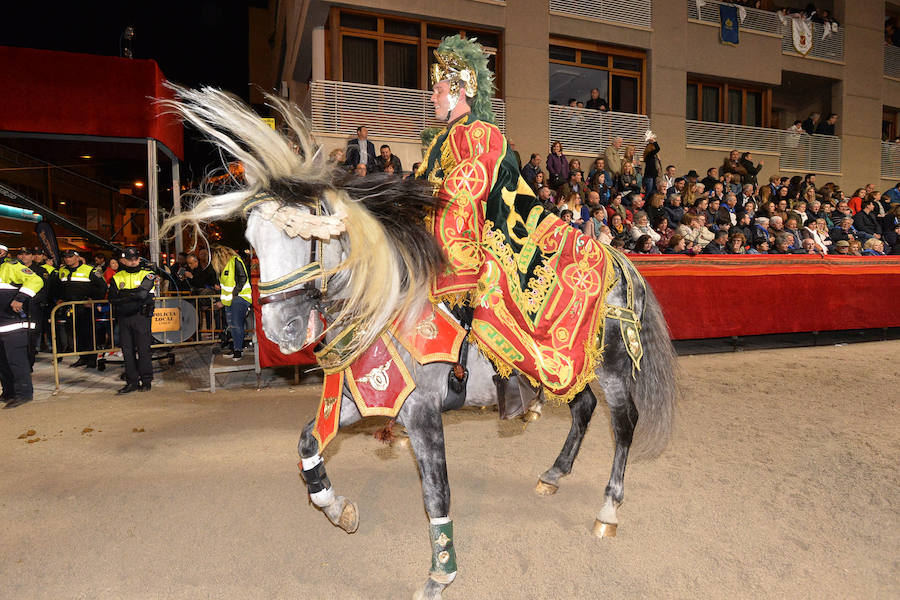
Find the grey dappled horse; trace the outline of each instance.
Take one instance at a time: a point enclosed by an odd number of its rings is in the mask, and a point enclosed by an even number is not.
[[[170,105],[245,166],[245,182],[226,194],[204,197],[189,211],[167,224],[247,217],[246,236],[259,257],[261,288],[279,290],[263,297],[262,320],[266,336],[289,354],[318,337],[316,312],[327,319],[326,342],[352,322],[364,325],[359,347],[365,348],[396,318],[419,313],[433,277],[443,266],[442,255],[422,219],[437,203],[429,186],[419,181],[380,177],[346,180],[321,160],[298,109],[276,98],[269,98],[285,121],[287,133],[274,132],[247,107],[219,90],[179,90],[181,101]],[[609,408],[615,441],[613,463],[603,502],[595,522],[595,535],[614,534],[618,507],[624,497],[624,472],[633,437],[649,453],[658,453],[665,445],[671,431],[675,399],[674,354],[659,304],[628,260],[613,260],[615,283],[605,298],[609,306],[632,307],[641,324],[640,339],[644,352],[639,371],[634,369],[620,330],[621,320],[606,318],[602,364],[595,371]],[[414,377],[417,385],[396,418],[405,427],[420,470],[425,508],[431,523],[433,555],[431,575],[418,595],[437,599],[456,574],[449,515],[450,501],[441,413],[448,388],[449,363],[418,365],[398,343],[400,356]],[[301,465],[311,499],[334,524],[351,533],[359,526],[356,504],[335,494],[324,467],[318,442],[312,435],[313,420],[303,430],[299,444]],[[539,477],[537,492],[546,495],[556,492],[561,477],[570,473],[598,400],[587,386],[569,404],[573,424],[554,464]],[[481,405],[495,401],[492,366],[472,346],[469,350],[469,390],[466,405]],[[345,386],[340,416],[341,428],[358,421],[361,416]]]

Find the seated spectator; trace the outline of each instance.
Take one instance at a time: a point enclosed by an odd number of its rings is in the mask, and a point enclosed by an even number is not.
[[[798,254],[817,254],[814,241],[811,239],[806,239],[801,241],[802,242],[800,247],[792,250],[793,253]]]
[[[724,198],[724,184],[721,182],[717,182],[713,185],[712,189],[708,195],[711,202],[713,199],[717,200],[720,205]]]
[[[552,190],[548,187],[542,187],[538,192],[537,198],[546,210],[555,214],[558,214],[558,212]]]
[[[828,117],[816,127],[816,134],[834,136],[835,134],[835,125],[838,119],[838,115],[834,113],[829,113]]]
[[[585,187],[582,181],[582,172],[579,170],[569,171],[569,178],[566,184],[559,188],[559,194],[568,199],[573,194],[580,195],[581,203],[585,203],[586,195]]]
[[[562,142],[556,141],[551,146],[551,151],[547,158],[547,167],[550,179],[549,186],[555,189],[567,182],[569,178],[568,159],[563,152]]]
[[[563,209],[560,213],[560,217],[564,222],[568,224],[574,228],[578,229],[578,226],[574,223],[572,219],[573,215],[573,211],[567,209]]]
[[[709,201],[707,197],[699,197],[696,201],[691,208],[687,212],[698,215],[704,215],[705,218],[708,214]]]
[[[716,167],[712,167],[707,170],[707,176],[699,181],[699,183],[703,184],[705,189],[712,190],[716,183],[720,182],[718,169]]]
[[[854,256],[862,256],[862,243],[859,239],[849,240],[849,249],[848,254]]]
[[[834,219],[835,210],[836,210],[835,204],[829,201],[822,202],[822,212],[824,213],[824,217],[829,230],[835,226]]]
[[[585,108],[603,111],[609,111],[609,105],[607,101],[600,97],[599,88],[593,88],[590,92],[590,97],[585,104]]]
[[[885,239],[890,246],[890,250],[889,254],[894,255],[900,255],[900,221],[894,225],[893,230],[888,234],[885,235]]]
[[[597,191],[589,190],[587,194],[586,207],[591,211],[598,206],[602,206],[603,204],[600,200],[600,196]]]
[[[738,163],[746,172],[742,180],[743,185],[750,184],[754,186],[758,185],[757,176],[763,167],[764,163],[761,159],[757,165],[754,166],[752,154],[751,152],[744,152],[740,157]]]
[[[642,157],[635,157],[636,150],[634,145],[626,145],[622,158],[623,170],[625,162],[630,162],[640,181],[642,174],[642,163],[641,165]]]
[[[773,215],[769,221],[769,233],[771,238],[781,233],[783,233],[784,229],[784,221],[781,217],[777,215]]]
[[[805,225],[812,221],[813,222],[820,218],[825,219],[825,213],[822,207],[822,203],[818,200],[814,200],[807,203]]]
[[[608,168],[604,157],[599,157],[594,160],[589,176],[589,180],[593,180],[598,173],[605,173],[605,182],[610,182],[614,180],[614,176]]]
[[[599,240],[602,232],[604,228],[608,229],[606,225],[607,213],[605,207],[597,204],[590,207],[590,218],[584,223],[583,232],[593,239]]]
[[[728,238],[728,232],[725,230],[720,230],[715,233],[713,239],[705,246],[701,252],[701,254],[725,254],[726,250],[725,248]]]
[[[705,191],[704,185],[700,183],[696,183],[692,185],[688,182],[685,187],[685,190],[682,195],[682,204],[686,210],[691,209],[699,198],[704,198],[708,197]]]
[[[355,176],[359,178],[365,178],[368,173],[368,168],[366,164],[360,162],[355,166],[354,171]]]
[[[747,250],[746,254],[768,254],[770,249],[769,246],[769,241],[766,239],[760,239],[755,241],[751,248]]]
[[[705,214],[707,223],[715,223],[717,218],[719,209],[721,205],[720,199],[715,197],[710,197],[707,204],[707,209]]]
[[[872,200],[868,200],[863,201],[861,210],[855,216],[853,220],[854,228],[858,231],[860,240],[865,241],[872,237],[881,239],[881,226],[877,219],[873,214],[875,204]]]
[[[538,170],[530,184],[536,195],[542,188],[549,187],[546,185],[544,171]]]
[[[666,193],[666,198],[672,195],[677,194],[681,194],[685,191],[686,182],[685,178],[681,177],[676,177],[673,181],[672,187],[667,188]]]
[[[792,237],[791,248],[794,249],[802,247],[802,240],[798,228],[798,224],[796,218],[789,218],[785,223],[784,231]]]
[[[869,238],[863,246],[863,250],[862,255],[867,256],[885,256],[883,240],[875,238]]]
[[[682,254],[686,253],[686,243],[684,237],[678,234],[673,234],[669,240],[667,246],[662,253],[665,254]]]
[[[630,224],[632,220],[632,213],[622,205],[622,193],[616,193],[611,196],[609,207],[607,207],[607,220],[611,225],[611,219],[614,214],[618,214],[622,219],[623,224]]]
[[[345,160],[345,154],[343,149],[339,148],[334,148],[329,154],[329,163],[336,165],[342,165]]]
[[[650,226],[648,214],[643,211],[641,211],[634,214],[634,218],[630,233],[632,240],[636,240],[643,235],[647,235],[652,239],[654,244],[659,241],[660,235]]]
[[[769,232],[770,218],[763,216],[756,217],[755,225],[752,232],[751,241],[752,245],[756,247],[761,239],[770,243],[771,234]]]
[[[612,191],[610,187],[607,183],[606,175],[602,172],[596,173],[589,186],[589,189],[598,194],[598,202],[605,205],[609,203],[610,196]]]
[[[808,218],[807,211],[807,203],[804,199],[799,199],[793,203],[793,207],[787,211],[787,219],[795,219],[799,227],[804,226]]]
[[[616,249],[620,251],[624,251],[625,246],[625,242],[623,238],[614,237],[609,244],[611,247]]]
[[[660,252],[667,247],[669,239],[675,234],[674,230],[668,227],[668,221],[666,217],[661,217],[654,221],[651,221],[654,231],[660,236],[658,241],[656,243],[659,248]]]
[[[834,254],[841,255],[849,255],[849,249],[850,243],[846,240],[841,240],[834,243]]]
[[[383,172],[387,172],[387,165],[393,165],[393,173],[400,175],[403,171],[400,159],[395,155],[393,155],[390,146],[385,144],[380,147],[380,155],[375,159],[376,165],[376,171]]]
[[[582,179],[584,179],[584,173],[581,167],[580,163],[580,159],[575,158],[569,160],[569,169],[570,173],[575,170],[582,172]]]
[[[725,173],[723,177],[723,194],[733,194],[737,196],[741,190],[741,185],[737,177],[732,173]]]
[[[636,239],[633,254],[642,254],[646,255],[653,254],[661,254],[650,235],[644,234]]]
[[[613,238],[609,245],[615,247],[624,247],[626,238],[628,240],[628,230],[620,214],[614,213],[608,220],[610,234]],[[618,240],[622,245],[617,246],[616,241]]]
[[[675,194],[668,197],[666,204],[664,205],[665,215],[668,221],[668,225],[671,229],[675,229],[680,224],[685,212],[683,207],[681,206],[682,198],[681,194]]]
[[[745,254],[746,252],[745,243],[746,239],[742,232],[733,232],[728,238],[726,246],[726,254]]]
[[[773,249],[769,251],[772,254],[791,254],[791,236],[783,232],[778,234],[774,238],[775,240]]]
[[[645,209],[651,223],[655,223],[659,218],[666,218],[666,215],[664,207],[664,196],[659,193],[655,193],[650,196],[649,202]]]
[[[888,196],[890,202],[893,204],[900,204],[900,181],[895,186],[886,192],[884,194]]]
[[[750,219],[750,223],[752,223],[756,217],[756,203],[752,200],[747,202],[744,206],[742,212],[739,214],[744,214],[748,215]]]
[[[814,249],[817,253],[824,254],[828,254],[832,242],[828,236],[825,227],[825,220],[823,218],[809,221],[800,231],[801,240],[812,239],[814,244]]]
[[[862,203],[865,196],[865,188],[858,188],[853,194],[851,198],[847,201],[847,205],[853,215],[857,214],[861,209]]]
[[[573,193],[568,198],[568,208],[573,212],[572,224],[581,229],[586,221],[590,220],[590,211],[583,199],[579,194]]]
[[[746,212],[740,214],[736,225],[730,229],[732,235],[740,232],[744,237],[745,245],[749,245],[749,243],[752,238],[752,220],[751,215]]]
[[[725,196],[725,201],[718,209],[716,215],[716,219],[725,219],[733,226],[737,224],[737,214],[736,207],[738,202],[737,197],[734,193],[730,193]]]
[[[829,235],[830,239],[836,244],[840,241],[848,241],[856,240],[858,235],[853,226],[853,219],[849,216],[843,216],[840,220],[838,225],[830,230]]]
[[[530,185],[532,185],[538,173],[542,173],[540,166],[541,162],[541,158],[540,154],[532,153],[528,162],[522,167],[521,174],[524,180]]]
[[[710,242],[714,238],[714,234],[705,227],[705,217],[700,215],[686,214],[676,231],[679,234],[696,249],[700,250]]]
[[[633,215],[639,211],[644,210],[645,202],[644,196],[637,194],[630,194],[627,198],[623,197],[623,204],[629,207]]]
[[[617,189],[624,194],[627,193],[640,193],[640,184],[633,163],[629,162],[624,162],[623,164],[622,173],[619,178],[617,185]]]
[[[755,203],[757,199],[754,193],[754,184],[747,183],[743,185],[740,193],[737,197],[737,202],[736,209],[738,213],[743,212],[746,205],[749,201]]]

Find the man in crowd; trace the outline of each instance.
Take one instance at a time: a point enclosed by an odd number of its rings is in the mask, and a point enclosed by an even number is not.
[[[603,156],[608,171],[615,177],[621,176],[622,170],[622,153],[623,137],[615,137],[610,145],[605,149]]]
[[[875,238],[880,239],[882,231],[879,222],[874,213],[875,207],[874,201],[870,200],[864,200],[860,211],[854,216],[853,221],[854,227],[859,233],[859,239],[863,243],[870,238]]]
[[[834,136],[835,134],[835,125],[838,119],[838,115],[834,113],[830,113],[825,121],[819,123],[816,129],[816,134]]]
[[[850,247],[849,241],[845,240],[839,240],[834,245],[834,254],[843,255],[849,255],[849,245]]]
[[[400,159],[395,155],[393,155],[390,146],[385,144],[380,147],[380,154],[376,159],[376,171],[385,172],[389,165],[393,166],[393,173],[398,175],[402,173],[402,167]]]
[[[745,184],[742,188],[741,195],[737,199],[737,212],[744,212],[744,209],[748,202],[752,201],[752,202],[756,203],[757,199],[754,195],[754,188],[753,184]]]
[[[29,350],[29,340],[30,320],[27,312],[30,302],[43,287],[43,280],[30,269],[15,259],[9,259],[7,246],[0,245],[0,314],[0,384],[2,388],[1,400],[6,403],[5,409],[11,409],[31,401],[33,396]]]
[[[728,229],[721,229],[716,232],[713,240],[707,244],[701,252],[703,254],[726,254],[725,246],[726,246],[728,238]]]
[[[568,182],[561,187],[559,192],[563,199],[567,200],[572,193],[580,195],[583,203],[585,201],[586,197],[584,186],[582,180],[582,172],[579,170],[574,170],[569,173]]]
[[[836,244],[841,241],[848,241],[859,239],[856,231],[853,227],[853,217],[846,215],[840,218],[839,225],[831,229],[829,235],[832,241]]]
[[[674,182],[676,178],[676,167],[673,165],[668,165],[666,168],[662,178],[661,178],[665,185],[664,190],[667,190],[674,186]]]
[[[541,171],[541,158],[540,154],[532,153],[528,162],[522,168],[521,173],[524,180],[530,185],[532,185],[537,175],[537,173]]]
[[[359,164],[363,164],[366,168],[366,172],[360,176],[365,176],[366,173],[375,172],[375,157],[376,157],[374,144],[368,140],[368,128],[360,125],[357,129],[357,137],[347,144],[345,165],[351,169],[355,169]]]
[[[667,199],[674,195],[681,195],[686,187],[686,181],[684,177],[678,177],[674,179],[672,186],[666,190],[666,197]]]
[[[590,98],[585,105],[585,108],[605,111],[609,111],[609,105],[607,101],[600,97],[600,93],[598,88],[593,88],[590,92]]]
[[[801,126],[804,132],[810,135],[816,134],[816,127],[819,122],[820,117],[820,113],[816,112],[812,112],[803,122]]]
[[[707,176],[700,181],[701,184],[703,184],[705,189],[711,191],[715,185],[715,184],[720,183],[718,167],[712,167],[707,170]]]

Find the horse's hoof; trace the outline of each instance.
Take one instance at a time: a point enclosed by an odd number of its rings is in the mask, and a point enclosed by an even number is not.
[[[354,533],[357,531],[359,524],[359,515],[357,506],[354,502],[347,500],[341,512],[337,525],[339,527],[348,533]]]
[[[558,486],[556,485],[545,482],[539,479],[538,483],[535,487],[535,493],[540,496],[550,496],[555,494],[558,490]]]
[[[532,410],[528,410],[523,416],[522,418],[526,423],[530,423],[538,421],[541,417],[541,413]]]
[[[593,535],[598,538],[609,538],[616,537],[617,528],[617,524],[605,523],[599,520],[595,520],[592,531]]]

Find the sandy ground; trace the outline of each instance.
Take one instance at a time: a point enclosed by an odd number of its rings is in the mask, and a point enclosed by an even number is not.
[[[573,472],[553,498],[537,497],[532,490],[539,474],[553,462],[569,425],[567,408],[549,408],[542,420],[523,431],[521,424],[498,422],[494,413],[460,412],[444,416],[460,572],[444,598],[900,598],[900,413],[898,407],[900,341],[842,346],[681,357],[685,390],[675,436],[662,458],[629,464],[617,538],[598,540],[589,534],[611,463],[611,438],[606,410],[600,408]],[[296,466],[298,428],[312,416],[319,390],[313,385],[268,390],[230,389],[214,395],[180,392],[171,384],[147,394],[63,396],[0,413],[0,511],[0,598],[407,598],[424,582],[431,558],[417,472],[409,450],[384,446],[371,438],[374,422],[343,434],[328,448],[327,466],[336,491],[359,502],[362,524],[354,536],[336,529],[310,505]]]

